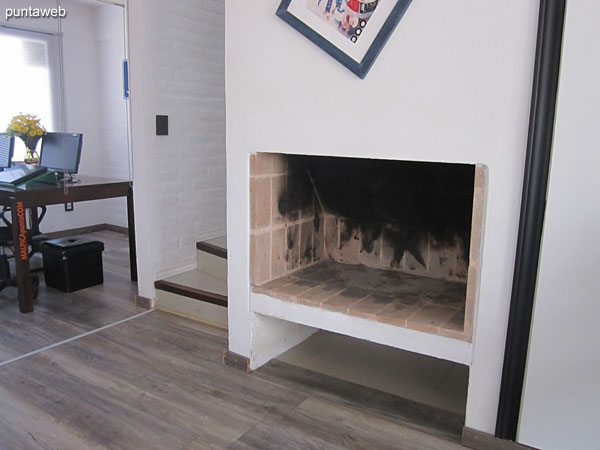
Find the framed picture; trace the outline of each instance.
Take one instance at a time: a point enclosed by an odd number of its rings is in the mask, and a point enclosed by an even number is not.
[[[282,0],[276,14],[302,34],[361,78],[364,78],[410,4],[412,0]]]

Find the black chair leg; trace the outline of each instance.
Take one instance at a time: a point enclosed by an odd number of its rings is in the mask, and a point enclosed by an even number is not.
[[[0,291],[6,287],[10,286],[14,287],[18,287],[18,284],[16,278],[11,278],[10,272],[10,268],[7,255],[5,254],[0,254]],[[39,291],[40,278],[36,275],[31,275],[32,293],[33,298],[36,299],[38,295]]]
[[[40,281],[38,276],[37,275],[33,275],[31,276],[32,290],[32,295],[33,299],[37,299],[39,291],[39,287]]]
[[[8,280],[11,278],[10,273],[10,269],[7,255],[5,254],[0,254],[0,280]],[[1,288],[6,287],[5,285]]]

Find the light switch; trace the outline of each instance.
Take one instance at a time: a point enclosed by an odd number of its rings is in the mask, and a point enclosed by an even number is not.
[[[168,116],[166,115],[156,115],[156,135],[159,136],[164,135],[168,135]]]

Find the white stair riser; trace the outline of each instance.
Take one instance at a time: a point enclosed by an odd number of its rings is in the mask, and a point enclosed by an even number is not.
[[[223,328],[227,328],[227,308],[176,294],[156,289],[157,309],[179,315]]]
[[[223,258],[208,253],[201,250],[197,250],[197,258],[198,270],[220,279],[227,280],[227,260]]]

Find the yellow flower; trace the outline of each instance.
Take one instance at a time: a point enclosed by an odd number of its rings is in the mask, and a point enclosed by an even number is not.
[[[39,137],[44,135],[45,131],[44,127],[40,125],[40,120],[37,116],[29,114],[20,114],[13,117],[5,131],[8,135],[20,137],[28,145],[33,145],[38,141]]]

